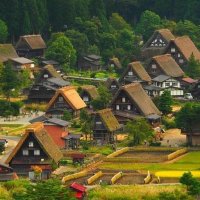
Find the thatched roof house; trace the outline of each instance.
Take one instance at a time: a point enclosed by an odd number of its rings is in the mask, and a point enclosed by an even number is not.
[[[121,69],[122,67],[122,66],[118,58],[116,57],[114,57],[110,59],[108,63],[108,68],[110,66],[114,68],[115,69]]]
[[[137,61],[138,62],[133,62],[128,65],[124,72],[119,80],[120,83],[125,84],[136,82],[146,83],[147,84],[151,82],[151,78],[142,65],[141,62]]]
[[[165,75],[170,76],[175,78],[182,77],[183,77],[184,73],[182,69],[180,67],[172,57],[170,54],[166,54],[162,55],[156,56],[152,58],[150,63],[148,64],[147,71],[149,73],[151,77],[155,77],[159,75]]]
[[[169,29],[159,29],[161,30],[156,30],[146,43],[144,45],[142,48],[141,53],[143,58],[146,59],[150,58],[154,56],[162,54],[165,50],[170,41],[170,40],[175,39],[175,37],[171,32]]]
[[[13,44],[0,44],[0,63],[3,63],[9,60],[10,59],[17,58],[18,56],[13,46],[11,45]]]

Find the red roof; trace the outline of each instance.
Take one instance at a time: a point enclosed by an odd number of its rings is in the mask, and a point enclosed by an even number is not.
[[[86,192],[86,187],[85,187],[82,185],[75,182],[74,182],[70,185],[70,189],[71,188],[75,190],[83,193],[84,192]]]
[[[197,80],[195,80],[189,77],[185,77],[187,78],[182,78],[182,81],[189,83],[191,83],[192,84],[197,82]]]
[[[68,132],[64,131],[62,127],[55,125],[44,125],[45,130],[46,130],[49,135],[53,140],[55,143],[59,148],[63,148],[65,147],[65,143],[64,139],[61,138],[64,137],[68,135]]]
[[[84,194],[83,192],[77,192],[75,195],[76,198],[78,199],[82,199]]]

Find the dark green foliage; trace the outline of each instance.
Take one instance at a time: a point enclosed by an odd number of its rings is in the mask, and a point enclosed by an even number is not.
[[[2,152],[5,151],[5,145],[2,143],[0,143],[0,156]]]
[[[69,111],[65,110],[63,114],[63,115],[62,119],[66,121],[70,121],[72,119],[72,115]]]
[[[173,100],[171,95],[170,92],[171,91],[165,90],[162,95],[158,98],[156,102],[155,102],[160,111],[164,114],[168,114],[171,113],[172,109]]]
[[[195,79],[196,78],[200,78],[200,63],[197,59],[196,61],[195,58],[193,54],[192,54],[190,58],[189,59],[188,65],[186,69],[186,72],[189,77],[190,75],[190,77]]]
[[[92,101],[92,105],[95,110],[100,110],[105,108],[109,106],[108,105],[110,102],[112,97],[108,89],[104,85],[100,85],[98,88],[99,97],[96,99]]]
[[[153,131],[149,123],[143,118],[138,118],[140,119],[136,119],[133,121],[129,121],[126,125],[126,129],[129,134],[130,142],[130,146],[134,145],[138,145],[142,143],[145,139],[146,140],[150,139],[153,135]]]
[[[7,39],[8,35],[8,32],[6,23],[0,19],[0,43],[5,43]]]

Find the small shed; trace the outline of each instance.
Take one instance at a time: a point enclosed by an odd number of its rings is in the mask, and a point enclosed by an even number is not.
[[[68,135],[63,138],[64,140],[65,138],[65,148],[68,149],[78,149],[80,145],[80,138],[83,136],[80,134],[75,134],[69,133]]]
[[[70,186],[70,187],[75,193],[75,198],[81,200],[85,197],[86,193],[86,187],[82,185],[75,182],[73,182]]]

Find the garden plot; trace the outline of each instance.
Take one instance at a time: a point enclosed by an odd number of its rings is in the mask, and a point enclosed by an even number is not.
[[[93,182],[91,185],[97,185],[101,183],[102,184],[106,184],[107,185],[108,183],[108,186],[111,182],[111,178],[115,175],[113,174],[108,173],[110,174],[108,174],[104,173],[106,174],[102,174],[104,175],[102,176]]]
[[[173,152],[174,151],[129,151],[117,156],[117,158],[122,158],[123,160],[124,161],[127,157],[127,160],[131,159],[133,161],[131,162],[146,163],[156,163],[163,162],[167,160],[167,155]]]

